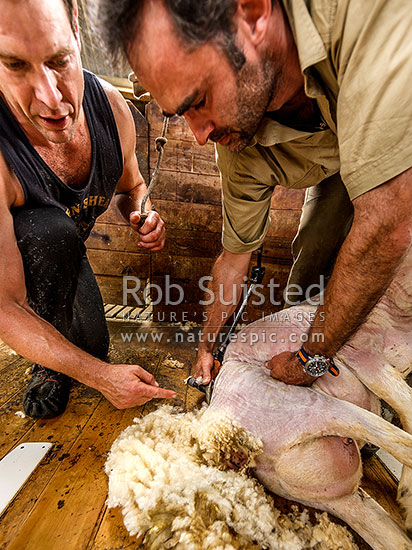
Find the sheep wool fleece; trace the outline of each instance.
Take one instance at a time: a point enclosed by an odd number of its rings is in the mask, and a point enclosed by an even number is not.
[[[262,452],[262,443],[227,417],[221,415],[202,421],[206,408],[185,414],[166,405],[140,419],[136,419],[114,442],[106,464],[106,470],[109,480],[108,507],[121,507],[125,525],[130,535],[138,537],[146,550],[172,549],[177,550],[305,550],[353,550],[357,548],[350,533],[346,529],[331,522],[325,513],[316,515],[316,525],[311,524],[307,511],[300,512],[295,506],[289,514],[284,514],[275,508],[272,499],[255,479],[248,476],[247,469],[254,466],[254,458]],[[248,449],[248,458],[241,471],[225,470],[224,462],[234,448]]]

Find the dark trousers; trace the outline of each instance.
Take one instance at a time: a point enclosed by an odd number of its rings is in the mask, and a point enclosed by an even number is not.
[[[51,324],[70,341],[78,347],[98,358],[105,359],[108,353],[109,335],[105,319],[103,301],[94,275],[86,255],[86,248],[78,233],[75,223],[60,209],[52,207],[30,208],[22,208],[14,213],[14,225],[17,242],[23,261],[28,299],[29,304],[36,313]],[[55,353],[60,353],[56,348]]]
[[[294,262],[289,275],[288,285],[298,285],[305,292],[312,285],[319,285],[320,276],[324,275],[326,284],[333,269],[339,251],[351,227],[353,218],[353,206],[339,174],[335,174],[314,186],[307,189],[298,231],[292,245],[292,249]],[[289,303],[293,305],[301,300],[292,295],[288,295]],[[316,287],[310,296],[316,295],[320,291]],[[293,286],[292,293],[296,290]]]

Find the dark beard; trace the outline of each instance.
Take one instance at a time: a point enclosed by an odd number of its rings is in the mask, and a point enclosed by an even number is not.
[[[248,146],[256,133],[264,117],[269,105],[281,84],[282,78],[282,70],[278,67],[273,67],[273,61],[265,59],[259,67],[250,63],[246,63],[236,75],[237,90],[236,99],[237,110],[235,125],[215,129],[210,135],[211,140],[217,142],[230,135],[230,141],[224,145],[234,152],[239,152]]]

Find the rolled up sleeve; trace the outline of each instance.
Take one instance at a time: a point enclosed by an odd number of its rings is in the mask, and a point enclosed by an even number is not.
[[[222,233],[222,245],[231,252],[238,254],[251,252],[257,249],[262,244],[270,226],[270,208],[274,185],[268,185],[254,178],[252,174],[254,170],[242,170],[242,163],[247,152],[243,155],[233,154],[223,148],[219,148],[217,159],[219,169],[221,173],[223,222]],[[248,163],[252,160],[248,158]]]

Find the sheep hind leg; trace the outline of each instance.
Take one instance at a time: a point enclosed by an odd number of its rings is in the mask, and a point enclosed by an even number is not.
[[[325,396],[325,410],[328,410],[330,418],[324,419],[324,424],[321,436],[330,435],[344,437],[354,438],[372,443],[381,447],[391,454],[404,465],[412,468],[412,435],[396,427],[377,415],[349,402],[343,401],[330,396]],[[289,447],[302,442],[315,436],[314,431],[301,432],[295,440],[288,441]]]
[[[398,502],[403,510],[405,519],[405,527],[409,537],[412,541],[412,470],[409,468],[403,465],[401,478],[398,487],[397,498]]]
[[[403,550],[412,550],[412,542],[398,525],[375,500],[370,497],[362,489],[358,489],[355,493],[338,499],[320,503],[305,503],[308,505],[312,505],[340,518],[353,528],[374,550],[386,550],[390,549]]]
[[[356,370],[356,375],[369,389],[379,397],[385,400],[399,415],[404,430],[412,435],[412,389],[397,370],[390,365],[385,364],[378,367],[379,371],[375,368],[373,372],[368,368]],[[404,512],[405,520],[405,527],[412,540],[412,468],[403,465],[401,478],[398,487],[398,492],[397,499]]]

